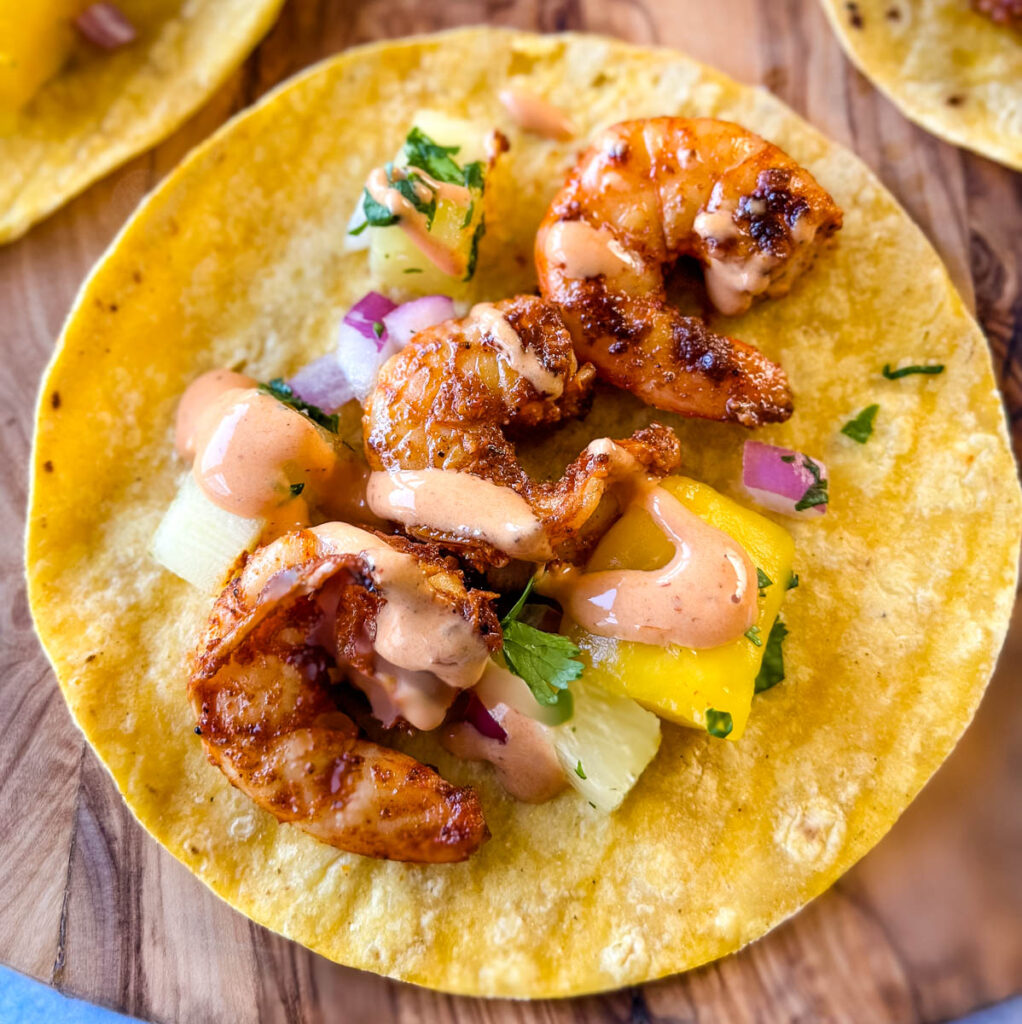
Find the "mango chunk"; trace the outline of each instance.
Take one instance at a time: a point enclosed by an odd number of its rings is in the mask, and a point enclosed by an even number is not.
[[[74,32],[71,20],[84,5],[78,0],[0,0],[0,116],[5,122],[13,117],[60,68],[68,57],[74,44]]]
[[[706,485],[684,477],[666,478],[661,485],[701,519],[731,536],[743,546],[756,566],[772,581],[758,601],[757,628],[759,645],[745,635],[716,648],[697,650],[677,646],[663,647],[596,636],[567,620],[563,629],[581,649],[586,668],[583,679],[614,694],[630,697],[660,716],[684,726],[707,729],[707,711],[729,714],[731,721],[730,741],[739,739],[745,728],[766,643],[784,596],[793,565],[794,543],[787,531],[759,514],[745,508]],[[602,538],[586,568],[592,571],[621,568],[653,570],[667,564],[674,549],[645,510],[637,508],[627,511]]]

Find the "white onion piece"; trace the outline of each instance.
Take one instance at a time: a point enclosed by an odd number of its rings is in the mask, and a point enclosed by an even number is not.
[[[74,20],[75,26],[84,38],[103,49],[112,50],[133,42],[137,36],[136,28],[116,5],[106,2],[98,2],[86,7]]]
[[[767,509],[786,515],[799,518],[808,518],[825,514],[827,507],[826,503],[799,510],[795,507],[817,481],[808,464],[814,465],[825,483],[828,479],[827,469],[823,463],[794,450],[754,441],[746,441],[743,451],[743,484],[755,501]]]
[[[442,295],[430,295],[402,304],[384,316],[383,321],[386,328],[387,337],[399,347],[404,347],[416,332],[454,317],[454,303],[449,297]]]
[[[304,401],[318,407],[328,414],[334,412],[353,398],[355,394],[345,368],[341,364],[335,351],[316,360],[302,368],[287,382],[297,396]]]
[[[356,329],[347,324],[342,324],[338,334],[336,357],[345,372],[354,395],[363,405],[375,387],[379,369],[383,362],[398,350],[396,345],[389,341],[379,348],[377,340],[367,338]]]

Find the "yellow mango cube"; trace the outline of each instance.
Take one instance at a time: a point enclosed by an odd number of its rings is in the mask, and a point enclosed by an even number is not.
[[[676,646],[662,647],[592,635],[574,623],[566,621],[564,630],[579,647],[586,665],[585,680],[612,693],[632,698],[660,716],[685,726],[707,729],[707,710],[729,713],[732,727],[727,739],[738,740],[745,728],[766,643],[786,591],[793,564],[794,544],[786,529],[727,498],[706,485],[684,477],[666,478],[661,485],[701,519],[732,537],[745,548],[754,564],[772,581],[759,599],[757,622],[759,646],[745,635],[719,647],[698,650]],[[626,512],[602,538],[587,566],[587,570],[622,569],[654,570],[668,564],[674,548],[644,509],[634,508]]]
[[[74,32],[71,20],[84,5],[78,0],[0,0],[0,120],[9,121],[61,67],[69,55],[74,43]]]

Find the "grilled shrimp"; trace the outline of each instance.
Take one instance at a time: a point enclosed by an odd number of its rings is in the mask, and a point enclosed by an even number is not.
[[[454,549],[479,568],[507,563],[509,555],[539,562],[557,555],[568,559],[586,543],[599,518],[597,513],[621,463],[595,442],[582,452],[556,482],[538,482],[530,479],[518,461],[512,437],[579,415],[587,406],[594,378],[592,366],[579,364],[568,332],[557,310],[534,296],[519,296],[495,304],[478,304],[465,319],[447,321],[417,333],[405,348],[385,363],[364,411],[363,427],[370,468],[389,473],[437,469],[472,475],[512,491],[525,500],[541,527],[541,537],[530,551],[503,551],[420,521],[404,520],[405,531]],[[666,475],[680,464],[680,446],[672,431],[655,424],[618,443],[650,474]],[[370,503],[378,514],[383,514],[373,502],[374,482],[370,480]]]
[[[477,682],[501,634],[487,593],[466,590],[460,571],[435,549],[398,538],[383,538],[337,522],[285,535],[256,552],[218,598],[194,658],[189,693],[207,755],[237,787],[281,821],[294,824],[324,842],[353,853],[402,861],[445,862],[467,859],[489,835],[475,791],[447,783],[437,772],[408,756],[364,738],[340,705],[344,690],[334,682],[340,670],[387,685],[387,671],[413,690],[430,675],[423,700],[438,686],[450,694],[440,701],[440,717],[459,689]]]
[[[985,15],[998,24],[1022,29],[1022,0],[972,0],[972,6],[978,12]]]
[[[600,376],[664,410],[751,426],[788,419],[793,408],[785,372],[752,346],[711,332],[701,320],[683,315],[667,301],[664,268],[682,256],[693,256],[703,265],[708,298],[722,314],[742,314],[758,297],[783,295],[810,265],[820,247],[841,225],[841,211],[810,174],[775,146],[739,126],[718,120],[661,117],[621,123],[604,131],[579,160],[549,208],[536,238],[535,255],[542,296],[560,307],[580,358],[593,361]]]

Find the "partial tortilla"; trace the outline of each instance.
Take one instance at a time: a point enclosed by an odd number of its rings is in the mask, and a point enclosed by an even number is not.
[[[136,42],[112,52],[81,43],[66,66],[50,80],[19,114],[12,131],[0,133],[0,244],[14,239],[111,170],[168,136],[210,97],[245,58],[276,19],[284,0],[118,0],[118,5],[139,33]]]
[[[969,0],[964,0],[820,0],[846,52],[865,76],[909,118],[940,138],[1022,171],[1022,32],[995,22],[971,9]]]
[[[740,85],[678,54],[584,35],[544,36],[478,28],[352,50],[293,79],[196,150],[135,215],[83,286],[41,387],[26,550],[32,613],[73,715],[143,826],[217,894],[255,920],[341,963],[438,989],[491,996],[564,996],[643,982],[724,956],[766,932],[827,887],[880,839],[951,750],[975,711],[1005,635],[1015,588],[1021,500],[987,345],[927,240],[867,168],[765,92]],[[492,299],[535,287],[531,245],[541,215],[584,138],[619,119],[664,114],[719,116],[739,122],[772,139],[813,171],[846,212],[839,243],[786,297],[715,325],[759,346],[788,369],[796,394],[796,415],[755,435],[822,458],[830,468],[831,509],[811,522],[789,520],[801,583],[784,601],[786,680],[756,700],[745,736],[735,744],[666,724],[660,753],[617,813],[606,817],[570,792],[537,807],[507,799],[486,766],[456,761],[427,735],[408,747],[451,779],[478,787],[493,837],[471,861],[453,866],[407,866],[346,855],[263,813],[207,762],[185,697],[187,660],[211,601],[157,566],[145,551],[184,471],[172,449],[173,410],[186,384],[208,368],[235,365],[262,379],[289,373],[328,350],[343,311],[370,287],[366,256],[341,247],[353,204],[369,169],[393,156],[417,110],[428,105],[507,132],[514,180],[482,243],[475,297]],[[669,418],[608,389],[590,413],[529,452],[530,463],[554,472],[593,436],[622,436],[656,416],[677,426],[688,473],[741,501],[742,427]],[[571,113],[580,139],[562,144],[524,135],[511,124],[496,95],[512,78]],[[847,420],[873,401],[880,404],[874,437],[860,446],[838,432]],[[884,380],[881,367],[906,360],[946,363],[940,376]]]

